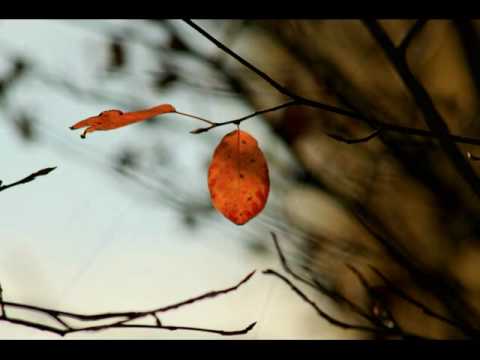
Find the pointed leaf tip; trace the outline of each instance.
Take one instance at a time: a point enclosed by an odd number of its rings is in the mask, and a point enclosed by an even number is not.
[[[124,113],[118,109],[102,111],[99,115],[87,118],[76,123],[69,128],[72,130],[83,128],[87,128],[80,136],[85,139],[87,133],[101,130],[102,131],[111,130],[126,126],[134,123],[141,122],[162,114],[176,112],[176,110],[174,106],[170,104],[163,104],[148,109]]]

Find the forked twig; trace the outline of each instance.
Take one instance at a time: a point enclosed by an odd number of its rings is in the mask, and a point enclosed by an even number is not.
[[[25,304],[7,301],[2,301],[3,312],[0,321],[21,325],[57,334],[63,336],[71,333],[87,331],[98,331],[116,328],[134,328],[174,330],[185,330],[212,333],[228,336],[246,334],[255,326],[255,322],[240,330],[223,330],[195,327],[166,325],[162,323],[158,317],[158,313],[162,313],[204,300],[226,294],[235,291],[252,277],[255,271],[250,273],[234,286],[220,290],[212,291],[206,293],[174,304],[145,311],[119,312],[98,313],[89,315],[63,311],[48,308]],[[15,308],[44,314],[56,320],[62,327],[58,327],[10,316],[7,317],[4,308],[7,307]],[[88,322],[102,320],[112,320],[108,323],[99,325],[87,325],[78,327],[74,327],[68,324],[66,319],[74,319],[84,322]],[[129,324],[131,321],[143,318],[147,318],[152,315],[156,320],[156,325],[144,324]]]
[[[189,133],[195,134],[199,134],[210,130],[217,127],[232,124],[237,126],[242,122],[246,120],[254,117],[258,115],[275,111],[292,106],[299,105],[298,101],[293,100],[273,107],[262,110],[260,110],[250,114],[237,119],[232,120],[218,123],[212,121],[210,126],[193,130]]]
[[[424,304],[410,296],[404,291],[397,286],[376,268],[370,264],[369,266],[372,271],[381,279],[394,295],[395,295],[413,305],[421,310],[427,315],[450,325],[456,328],[461,329],[463,328],[462,324],[448,318],[442,315],[437,313]]]
[[[397,47],[400,52],[405,56],[409,46],[412,42],[415,36],[420,33],[428,21],[428,19],[420,19],[415,22],[415,23],[409,30],[398,47]]]
[[[266,73],[258,68],[225,45],[202,28],[189,19],[184,19],[183,21],[219,48],[264,80],[280,93],[297,102],[298,105],[308,106],[344,116],[354,120],[364,122],[368,124],[374,124],[377,129],[382,129],[383,132],[393,132],[413,136],[418,136],[443,140],[447,139],[453,142],[475,145],[480,145],[480,139],[427,130],[402,126],[372,119],[357,111],[351,111],[300,96],[296,94],[286,87],[280,84]]]
[[[282,275],[275,271],[271,269],[267,269],[262,272],[263,274],[275,276],[280,279],[284,282],[304,301],[314,308],[318,315],[327,321],[331,324],[345,329],[358,330],[374,333],[386,332],[387,331],[380,328],[378,328],[360,325],[350,324],[336,319],[329,315],[318,307],[318,305],[310,299],[297,287],[288,279]]]

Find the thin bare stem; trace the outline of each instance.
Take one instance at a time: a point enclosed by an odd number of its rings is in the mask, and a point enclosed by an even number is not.
[[[12,187],[30,182],[34,180],[35,180],[35,178],[39,176],[43,176],[48,174],[52,171],[56,169],[56,167],[52,167],[48,168],[42,169],[34,173],[33,173],[26,177],[20,180],[10,184],[1,186],[1,180],[0,183],[0,191],[3,191],[7,189]]]
[[[351,139],[343,137],[344,136],[328,133],[326,135],[338,141],[340,141],[349,144],[355,144],[365,142],[367,142],[372,139],[376,137],[381,133],[382,129],[378,129],[373,132],[367,136],[355,139]]]
[[[272,112],[288,107],[298,105],[300,104],[297,101],[293,100],[273,107],[262,110],[260,110],[250,114],[237,119],[232,120],[218,123],[213,123],[208,127],[196,129],[190,132],[193,134],[199,134],[220,126],[230,125],[230,124],[238,126],[240,123],[246,120],[262,114]]]
[[[109,327],[109,329],[116,328],[130,328],[153,329],[158,329],[174,331],[179,330],[183,330],[200,332],[209,333],[213,333],[225,336],[229,336],[240,335],[248,333],[256,324],[256,322],[253,322],[246,327],[242,329],[238,330],[222,330],[205,328],[197,327],[181,326],[163,325],[152,325],[130,324],[125,324],[113,325]],[[79,329],[70,332],[89,331],[94,331],[99,329]]]
[[[457,328],[462,329],[462,324],[461,324],[450,319],[433,311],[427,306],[417,300],[416,300],[399,288],[376,268],[370,264],[369,266],[371,269],[388,287],[392,292],[392,293],[413,305],[422,310],[426,314],[436,319],[446,323]]]
[[[3,289],[0,283],[0,302],[1,318],[6,318],[7,316],[5,309],[5,307],[3,299]]]
[[[158,314],[154,313],[152,315],[154,318],[156,322],[156,323],[158,326],[162,326],[162,323],[160,319],[157,315]]]
[[[385,309],[388,318],[383,320],[377,317],[367,314],[364,310],[341,294],[327,289],[317,282],[312,283],[293,272],[289,266],[278,241],[276,234],[272,232],[271,235],[283,268],[296,279],[306,284],[325,295],[337,301],[341,301],[348,305],[353,312],[361,316],[371,323],[374,327],[366,327],[362,325],[356,325],[348,324],[333,318],[324,312],[311,300],[287,279],[274,271],[269,269],[264,271],[263,273],[277,276],[289,285],[293,291],[299,295],[303,300],[311,305],[318,312],[320,316],[334,325],[347,329],[355,329],[385,335],[395,335],[407,339],[407,338],[426,339],[425,337],[404,331],[396,321],[389,309]],[[376,298],[373,290],[364,277],[357,269],[352,266],[347,264],[346,266],[354,273],[365,288],[372,299]]]
[[[263,271],[263,274],[272,275],[280,279],[284,282],[304,301],[314,308],[318,315],[333,325],[340,327],[344,329],[359,330],[374,333],[383,333],[387,331],[384,329],[371,327],[367,326],[351,324],[338,320],[329,315],[319,308],[317,304],[310,299],[298,288],[289,280],[287,278],[275,271],[270,269],[268,269]]]
[[[369,321],[374,321],[373,317],[369,316],[362,308],[351,301],[343,295],[333,290],[328,289],[317,281],[312,282],[304,278],[297,274],[290,268],[282,250],[280,246],[279,242],[275,233],[271,232],[272,239],[273,241],[282,266],[285,271],[296,279],[320,292],[321,293],[331,298],[335,301],[339,301],[345,304],[354,312],[358,314],[364,318]]]
[[[253,328],[256,323],[252,323],[245,328],[231,331],[183,326],[175,326],[162,324],[157,316],[157,312],[165,312],[185,306],[206,299],[229,293],[236,290],[250,279],[256,271],[250,273],[234,286],[220,290],[212,291],[206,293],[174,304],[145,311],[118,312],[100,313],[87,315],[83,314],[62,311],[31,305],[12,302],[2,301],[2,306],[15,308],[44,314],[56,320],[63,327],[61,328],[14,317],[6,317],[4,309],[0,321],[2,321],[25,326],[57,334],[63,336],[71,333],[85,331],[98,331],[115,328],[142,328],[151,329],[182,330],[199,331],[224,335],[234,335],[245,334]],[[68,318],[75,319],[86,322],[88,321],[111,320],[109,323],[100,325],[89,325],[73,328],[61,318]],[[131,321],[149,316],[153,316],[156,320],[156,325],[142,324],[126,324]]]
[[[377,303],[377,305],[382,305],[382,311],[385,315],[380,314],[376,314],[373,312],[375,316],[375,324],[389,328],[394,329],[403,336],[404,332],[394,318],[389,308],[379,298],[375,291],[361,272],[352,265],[346,264],[347,268],[356,276],[358,280],[365,290],[371,300]]]
[[[398,50],[405,56],[407,50],[416,35],[421,32],[421,31],[428,21],[428,19],[420,19],[415,22],[415,23],[409,30],[398,47]]]
[[[174,113],[185,116],[199,120],[207,123],[213,126],[217,124],[216,123],[206,119],[193,115],[190,114],[177,111],[174,112]]]
[[[256,67],[222,43],[216,39],[212,36],[206,31],[189,19],[184,19],[182,20],[194,29],[210,41],[223,51],[235,59],[255,73],[269,83],[270,85],[281,93],[286,95],[294,99],[299,98],[288,89],[280,84],[265,73]]]
[[[449,129],[446,122],[443,117],[437,109],[430,95],[420,82],[416,78],[410,69],[406,60],[394,45],[391,39],[379,23],[373,20],[364,20],[363,23],[377,43],[381,47],[397,73],[413,97],[417,106],[422,113],[424,121],[431,131],[438,135],[439,144],[458,173],[469,184],[472,191],[480,198],[480,180],[469,162],[465,159],[457,145],[451,139]]]
[[[290,90],[276,81],[267,74],[239,55],[215,38],[202,28],[189,19],[182,20],[203,36],[214,44],[220,49],[235,59],[267,82],[280,93],[287,96],[291,99],[296,101],[300,105],[311,107],[338,114],[357,121],[361,121],[373,125],[378,129],[385,132],[394,132],[406,135],[414,136],[418,136],[443,140],[447,139],[452,142],[476,145],[480,145],[480,139],[454,135],[449,133],[406,127],[372,119],[359,112],[346,110],[317,101],[305,98],[294,93]],[[198,132],[203,132],[199,128]]]

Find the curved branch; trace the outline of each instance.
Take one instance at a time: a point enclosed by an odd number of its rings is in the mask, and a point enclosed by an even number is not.
[[[221,335],[238,335],[247,333],[255,326],[255,322],[242,329],[230,331],[195,327],[166,325],[162,324],[157,316],[158,313],[165,312],[185,306],[203,300],[232,292],[236,290],[250,279],[254,275],[255,271],[250,273],[234,286],[220,290],[212,291],[206,293],[174,304],[145,311],[120,312],[98,313],[89,315],[63,311],[48,308],[2,300],[2,308],[10,307],[34,312],[43,314],[52,318],[62,325],[61,328],[19,318],[11,317],[3,310],[0,320],[11,323],[29,327],[63,336],[74,332],[91,331],[98,331],[115,328],[137,328],[175,330],[184,330],[197,331],[220,334]],[[85,321],[112,320],[107,324],[76,327],[69,325],[65,320],[67,318]],[[156,325],[144,324],[127,324],[128,322],[150,316],[154,316],[156,320]]]
[[[462,330],[467,334],[470,332],[463,328],[462,324],[437,313],[432,310],[427,306],[408,295],[408,294],[398,287],[375,267],[371,265],[368,265],[371,269],[388,287],[392,292],[394,294],[413,305],[422,310],[426,314],[436,319]]]
[[[376,328],[367,326],[351,324],[338,320],[329,315],[319,308],[317,304],[310,299],[298,288],[289,280],[285,277],[277,272],[271,269],[267,269],[262,272],[263,274],[275,276],[280,279],[284,282],[304,301],[314,308],[318,315],[333,325],[340,327],[344,329],[357,330],[364,331],[372,333],[386,333],[388,329]]]
[[[305,284],[309,286],[332,299],[337,302],[342,302],[347,305],[353,312],[358,314],[367,320],[373,322],[374,319],[365,312],[362,308],[351,301],[340,293],[329,289],[324,286],[317,281],[313,280],[312,282],[304,278],[297,274],[290,268],[278,241],[276,234],[274,232],[270,232],[278,255],[282,266],[285,271],[296,279]]]
[[[367,136],[355,139],[349,139],[344,137],[340,135],[332,134],[329,133],[326,135],[338,141],[340,141],[349,144],[355,144],[365,142],[367,142],[373,138],[379,136],[382,130],[383,129],[378,129],[373,132]]]
[[[282,94],[287,96],[299,104],[323,110],[345,116],[354,120],[361,121],[374,126],[378,129],[382,129],[383,132],[389,131],[407,135],[419,136],[438,139],[441,141],[447,139],[452,142],[469,144],[474,145],[480,145],[480,139],[476,138],[471,138],[457,135],[453,135],[449,133],[412,128],[391,124],[369,118],[360,113],[343,109],[299,96],[273,79],[269,75],[262,71],[216,39],[202,28],[189,19],[182,20],[223,51],[232,57],[270,84],[274,88]]]

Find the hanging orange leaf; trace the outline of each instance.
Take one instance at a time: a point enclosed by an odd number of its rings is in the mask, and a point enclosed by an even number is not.
[[[151,108],[133,112],[124,113],[119,110],[110,110],[104,111],[97,116],[90,117],[77,123],[70,127],[71,130],[74,130],[87,127],[80,137],[85,138],[86,134],[92,132],[101,130],[102,131],[115,129],[134,123],[143,121],[161,114],[176,112],[176,110],[171,104],[164,104]]]
[[[244,224],[261,212],[265,206],[269,192],[269,174],[266,160],[255,139],[249,134],[239,129],[226,135],[215,150],[208,174],[208,184],[213,206],[226,217],[237,225]]]

